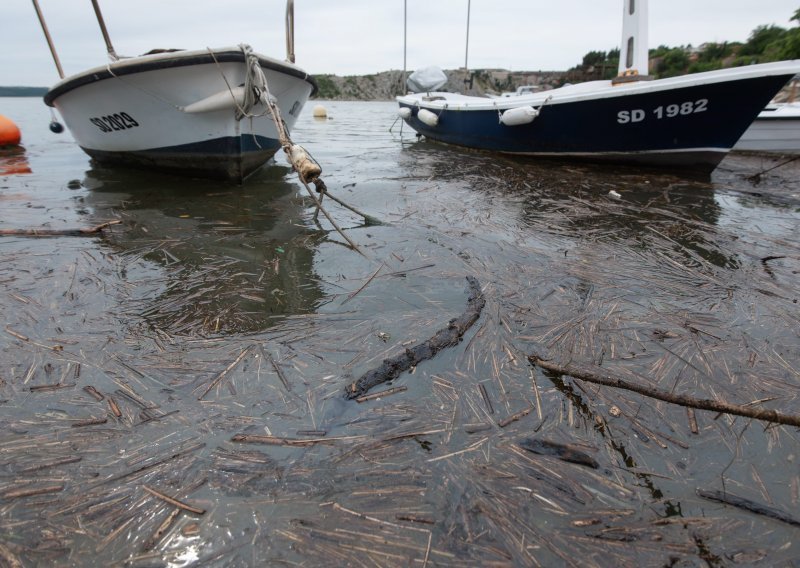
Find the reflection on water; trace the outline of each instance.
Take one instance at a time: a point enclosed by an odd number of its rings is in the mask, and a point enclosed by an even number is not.
[[[296,194],[296,187],[286,181],[289,170],[283,167],[265,168],[245,186],[226,185],[204,180],[188,180],[171,176],[97,167],[88,171],[82,183],[89,191],[84,201],[99,222],[113,218],[124,219],[120,230],[115,227],[108,241],[117,252],[120,272],[133,284],[133,305],[149,326],[170,334],[221,334],[259,331],[271,326],[282,316],[312,312],[323,297],[313,273],[313,250],[320,236],[304,223],[306,203]]]
[[[646,170],[608,165],[568,164],[562,162],[491,155],[421,142],[408,147],[408,154],[425,163],[437,179],[462,180],[492,204],[499,199],[518,206],[518,213],[511,212],[522,225],[566,238],[613,243],[649,250],[657,240],[661,248],[665,242],[673,244],[664,251],[677,260],[690,266],[698,266],[706,262],[721,268],[737,268],[740,260],[718,248],[714,234],[709,233],[720,220],[721,210],[713,183],[654,173]]]
[[[0,176],[21,175],[32,173],[26,154],[26,149],[22,146],[0,146]]]
[[[696,488],[729,488],[747,498],[788,509],[796,500],[796,441],[793,431],[653,402],[632,393],[593,387],[529,367],[525,355],[535,353],[679,393],[792,411],[797,402],[798,203],[751,196],[752,186],[732,167],[707,183],[626,169],[518,160],[452,148],[389,133],[395,104],[336,102],[325,121],[302,118],[293,136],[322,163],[331,192],[388,224],[361,228],[351,214],[330,208],[367,256],[362,258],[311,222],[294,176],[283,166],[265,168],[243,186],[94,167],[77,147],[60,141],[27,146],[34,175],[5,177],[0,188],[5,217],[20,227],[70,229],[121,219],[100,238],[6,239],[0,266],[1,356],[0,514],[14,530],[0,544],[27,565],[172,566],[332,565],[365,560],[382,565],[565,565],[696,565],[710,558],[767,558],[771,566],[798,557],[791,526],[697,499]],[[407,389],[360,404],[342,399],[344,385],[432,333],[464,309],[464,274],[480,279],[488,303],[468,337],[394,381]],[[517,440],[533,435],[590,450],[601,467],[596,470],[518,452]],[[206,511],[202,516],[179,511],[143,489],[145,485]],[[758,193],[798,183],[779,169],[761,177]],[[243,445],[239,435],[262,436],[263,445]]]

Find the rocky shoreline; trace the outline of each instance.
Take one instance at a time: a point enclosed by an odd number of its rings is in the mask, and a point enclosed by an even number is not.
[[[469,74],[463,68],[452,70],[444,70],[449,80],[442,90],[455,91],[464,91],[465,79],[468,81],[466,94],[481,96],[489,94],[499,94],[506,91],[514,91],[519,85],[536,85],[545,89],[559,86],[568,80],[575,80],[571,77],[575,72],[555,71],[520,71],[514,72],[501,69],[492,69],[470,70]],[[329,100],[391,100],[405,92],[402,70],[390,70],[379,73],[355,76],[321,75],[314,76],[319,86],[319,92],[315,98]],[[585,77],[581,80],[588,80],[596,77]],[[411,69],[405,75],[411,74]]]

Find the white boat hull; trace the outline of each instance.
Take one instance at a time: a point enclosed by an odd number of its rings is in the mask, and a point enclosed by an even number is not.
[[[762,152],[784,154],[800,154],[800,103],[787,103],[783,104],[771,105],[761,112],[756,119],[740,139],[733,150],[751,152]]]
[[[239,48],[214,50],[188,51],[151,55],[123,60],[66,79],[53,87],[45,98],[46,102],[58,109],[71,133],[84,151],[100,162],[151,168],[202,177],[220,178],[241,181],[269,160],[280,146],[273,118],[262,101],[248,112],[255,117],[236,118],[237,106],[241,104],[246,73],[245,56]],[[271,95],[276,101],[281,115],[290,131],[315,86],[313,80],[295,65],[258,56]]]

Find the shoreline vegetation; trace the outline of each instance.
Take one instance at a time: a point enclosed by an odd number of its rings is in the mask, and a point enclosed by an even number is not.
[[[759,63],[796,59],[800,59],[800,25],[788,29],[773,25],[761,25],[754,29],[746,42],[704,43],[698,46],[689,45],[676,47],[660,46],[650,50],[650,73],[655,79]],[[584,56],[581,63],[565,71],[512,71],[503,69],[445,70],[449,80],[443,90],[462,91],[472,95],[495,95],[514,90],[523,85],[534,85],[544,90],[572,83],[611,78],[617,74],[619,59],[619,48],[606,51],[591,51]],[[390,70],[371,74],[342,76],[331,74],[313,75],[320,87],[315,99],[334,100],[392,100],[395,96],[405,94],[403,70]],[[48,87],[0,86],[0,97],[21,97],[44,96]],[[800,24],[800,8],[789,19],[796,24]]]

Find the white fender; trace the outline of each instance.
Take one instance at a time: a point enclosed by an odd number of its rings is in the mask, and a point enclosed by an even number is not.
[[[500,117],[500,122],[507,126],[514,126],[528,124],[532,122],[539,114],[538,110],[529,105],[527,106],[518,107],[506,110]]]
[[[226,89],[183,107],[182,110],[187,113],[202,113],[223,110],[234,109],[243,104],[244,100],[244,86],[230,88],[230,90]]]
[[[437,126],[438,122],[438,116],[434,113],[426,109],[420,109],[417,114],[417,118],[422,122],[427,125],[433,127]]]
[[[411,118],[410,117],[412,113],[410,108],[408,107],[402,107],[398,110],[398,114],[400,118],[405,120],[409,118]]]

